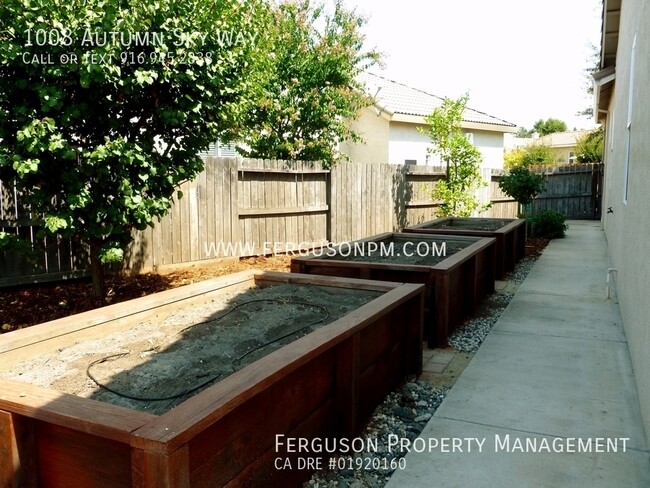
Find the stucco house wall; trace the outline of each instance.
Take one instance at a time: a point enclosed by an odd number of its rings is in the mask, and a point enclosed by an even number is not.
[[[426,126],[393,121],[390,125],[389,136],[387,141],[388,145],[388,158],[386,162],[394,164],[404,164],[408,161],[415,161],[415,164],[422,165],[440,165],[435,155],[428,155],[428,148],[432,147],[430,138],[425,134],[419,132],[418,127],[426,131]]]
[[[559,163],[565,163],[576,162],[571,160],[571,157],[574,156],[575,158],[575,146],[570,148],[563,147],[565,148],[552,148],[555,155],[555,161]]]
[[[650,138],[646,136],[650,131],[650,58],[647,54],[650,50],[650,0],[623,0],[621,6],[618,45],[615,68],[615,87],[608,106],[596,106],[600,111],[598,119],[606,123],[605,150],[605,184],[603,221],[613,268],[617,269],[616,280],[618,300],[634,370],[648,444],[650,444],[650,200]],[[605,0],[605,8],[616,9],[613,1]],[[635,37],[634,61],[632,62]]]
[[[427,151],[433,146],[425,131],[424,135],[419,129],[426,131],[427,125],[414,124],[401,122],[390,122],[388,148],[388,162],[395,164],[404,164],[408,161],[414,162],[419,165],[435,166],[440,164],[439,157]],[[503,169],[503,133],[465,129],[464,133],[469,134],[474,145],[479,149],[483,158],[482,167]]]
[[[354,162],[369,163],[384,163],[388,162],[389,156],[389,147],[387,143],[389,139],[389,121],[381,115],[377,115],[376,110],[372,107],[366,107],[359,112],[358,118],[351,123],[351,129],[360,134],[363,139],[362,143],[345,142],[341,144],[340,151],[345,154]]]
[[[477,130],[468,130],[465,132],[469,132],[473,134],[473,142],[479,149],[483,157],[482,167],[486,168],[503,169],[504,159],[504,134],[499,132],[492,132]]]
[[[443,105],[444,99],[437,96],[370,73],[361,73],[358,79],[368,94],[373,100],[373,105],[363,108],[351,124],[351,128],[365,140],[361,143],[352,143],[348,142],[340,144],[339,150],[353,161],[401,164],[408,163],[433,166],[439,164],[439,158],[426,150],[432,146],[427,134],[422,134],[419,129],[427,129],[426,118],[433,110]],[[462,116],[461,126],[482,153],[484,168],[503,168],[503,160],[504,134],[517,132],[515,124],[465,106]]]

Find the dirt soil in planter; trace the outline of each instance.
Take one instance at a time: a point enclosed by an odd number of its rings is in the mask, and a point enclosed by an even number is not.
[[[506,220],[484,221],[474,221],[452,220],[451,222],[438,224],[427,227],[429,229],[452,229],[465,230],[488,231],[495,231],[505,226],[511,222]]]
[[[255,269],[274,271],[289,271],[291,256],[273,256],[244,258],[234,262],[221,262],[195,265],[167,273],[148,273],[107,277],[107,297],[102,300],[91,296],[92,286],[89,279],[64,281],[55,283],[23,286],[11,288],[0,288],[0,334],[97,308],[110,304],[137,298],[180,286],[240,271]]]
[[[343,316],[379,296],[381,292],[283,284],[250,289],[221,295],[204,304],[189,307],[155,317],[128,330],[114,333],[100,339],[85,341],[21,363],[10,371],[0,373],[1,376],[121,406],[156,414],[162,414],[198,392],[273,351]]]
[[[431,266],[435,265],[472,244],[472,242],[462,241],[456,241],[451,238],[448,240],[443,240],[401,241],[391,241],[393,250],[390,254],[382,252],[381,243],[375,252],[355,253],[354,246],[342,248],[341,253],[331,256],[324,256],[325,259],[359,262],[378,263],[389,263],[405,265],[418,265]],[[445,252],[438,255],[442,248],[443,242]],[[386,242],[384,245],[389,250],[390,243]]]

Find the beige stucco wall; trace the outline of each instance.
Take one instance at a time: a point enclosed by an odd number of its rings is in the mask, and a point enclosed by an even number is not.
[[[616,70],[615,90],[607,117],[605,159],[606,174],[603,218],[612,264],[617,270],[617,292],[624,327],[630,350],[648,442],[650,444],[650,140],[650,58],[647,54],[650,50],[650,0],[623,0]],[[627,203],[624,203],[625,166],[627,157],[627,135],[628,101],[632,44],[636,33],[636,61],[632,99],[631,136]],[[614,213],[606,213],[609,206]]]
[[[575,156],[576,147],[574,146],[572,147],[568,147],[552,148],[555,155],[555,161],[559,163],[569,163],[569,159],[572,151]]]
[[[388,162],[395,164],[403,164],[408,160],[416,160],[418,165],[440,165],[438,157],[428,154],[428,149],[432,146],[429,136],[421,133],[418,129],[426,130],[427,126],[401,122],[391,122],[389,131]],[[471,129],[463,132],[473,134],[473,142],[483,156],[482,168],[503,168],[503,133]]]
[[[364,141],[363,143],[351,143],[347,142],[340,145],[340,151],[348,156],[353,162],[372,163],[388,163],[388,157],[389,121],[385,118],[377,115],[374,107],[368,107],[361,110],[357,119],[351,123],[351,128],[360,134]]]
[[[419,125],[401,122],[391,122],[389,131],[388,152],[388,161],[393,164],[403,164],[408,160],[416,160],[418,165],[425,165],[427,161],[428,148],[432,147],[430,138],[425,134],[419,132],[418,127],[426,131],[427,125]],[[439,164],[434,155],[429,155],[429,165],[437,165]]]
[[[360,111],[358,118],[351,123],[351,128],[363,137],[364,143],[351,143],[347,142],[340,145],[340,151],[356,162],[404,164],[407,160],[414,161],[419,165],[438,165],[439,161],[435,155],[430,155],[428,150],[431,146],[430,138],[426,135],[421,133],[418,128],[426,130],[427,126],[404,122],[391,122],[383,115],[378,116],[374,107],[368,107]],[[483,168],[503,168],[503,154],[504,134],[500,132],[486,131],[474,129],[469,129],[464,132],[473,134],[473,142],[479,149],[483,157]]]
[[[487,168],[503,169],[504,145],[504,133],[487,131],[471,130],[473,134],[473,142],[479,149],[483,157],[482,167]]]

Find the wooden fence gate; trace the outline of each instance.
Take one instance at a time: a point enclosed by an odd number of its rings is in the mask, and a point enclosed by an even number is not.
[[[547,179],[545,191],[535,199],[534,206],[535,211],[546,209],[554,210],[563,214],[568,219],[601,219],[602,191],[604,168],[603,164],[574,164],[548,168],[540,167],[533,168],[539,173],[546,175]]]

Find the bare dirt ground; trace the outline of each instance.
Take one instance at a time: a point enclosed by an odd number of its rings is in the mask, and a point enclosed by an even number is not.
[[[499,229],[510,223],[508,220],[484,221],[480,223],[455,220],[449,223],[443,223],[430,226],[429,229],[458,229],[469,230],[490,231],[494,231]]]
[[[1,375],[78,395],[154,413],[162,413],[180,403],[190,396],[264,355],[324,324],[329,323],[373,298],[373,293],[316,293],[317,286],[309,290],[285,290],[283,284],[265,289],[254,289],[239,296],[224,296],[202,305],[180,310],[138,325],[131,334],[119,333],[59,350],[50,355],[26,362]],[[76,282],[62,284],[25,287],[0,294],[0,317],[11,329],[26,326],[83,311],[103,304],[90,298],[91,283]],[[199,266],[163,275],[147,274],[109,278],[110,302],[121,301],[206,279],[248,269],[289,270],[290,256],[279,257],[243,259],[236,263]],[[428,375],[429,382],[451,385],[474,354],[457,352],[447,369],[439,375]],[[548,244],[548,240],[529,239],[526,249],[528,257],[537,258]],[[486,300],[478,314],[490,307],[490,300]],[[255,327],[238,327],[253,321],[259,324]],[[98,382],[114,392],[99,387]]]
[[[164,274],[146,273],[128,276],[110,276],[107,281],[107,297],[104,301],[91,296],[91,285],[89,280],[79,280],[50,284],[33,285],[4,289],[0,289],[0,333],[3,333],[93,309],[110,304],[128,300],[203,280],[250,269],[259,269],[275,271],[289,271],[291,256],[245,258],[233,263],[214,263],[206,265],[198,264],[189,268]]]
[[[161,414],[193,395],[275,350],[353,311],[381,294],[377,292],[291,284],[278,284],[219,295],[204,303],[161,314],[131,328],[92,340],[84,341],[20,363],[9,371],[0,372],[1,376],[121,406],[156,414]]]

